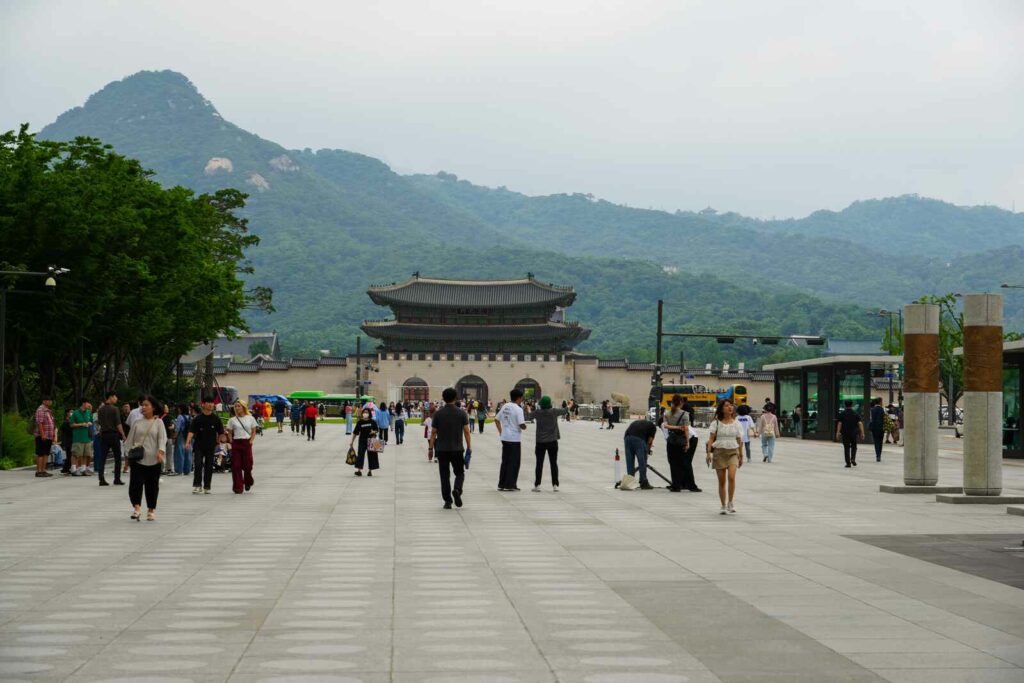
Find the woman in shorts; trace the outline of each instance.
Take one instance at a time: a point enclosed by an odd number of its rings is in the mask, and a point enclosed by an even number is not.
[[[736,418],[735,406],[728,398],[718,402],[714,420],[711,425],[707,445],[707,461],[715,469],[718,480],[721,506],[720,514],[735,514],[734,499],[736,484],[736,472],[743,463],[741,452],[743,442],[742,437],[743,428]],[[728,499],[726,486],[728,480]]]

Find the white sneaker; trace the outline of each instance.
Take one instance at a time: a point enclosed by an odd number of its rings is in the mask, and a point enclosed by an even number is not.
[[[193,487],[192,493],[195,494],[201,494],[202,492],[202,488],[200,487]]]
[[[557,485],[553,486],[553,488],[554,493],[559,491],[559,487]]]
[[[542,490],[540,486],[534,486],[532,489],[533,492],[541,492],[541,490]]]
[[[733,514],[737,513],[736,512],[734,505],[731,501],[729,504],[728,502],[727,509],[728,513]]]
[[[720,514],[723,515],[724,515],[728,514],[728,510],[727,506],[722,506],[720,510]]]
[[[203,489],[203,493],[206,494],[210,494],[212,493],[210,489]]]

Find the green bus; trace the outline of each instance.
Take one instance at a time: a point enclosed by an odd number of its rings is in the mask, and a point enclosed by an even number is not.
[[[327,416],[338,416],[343,415],[342,410],[343,405],[347,402],[353,403],[357,408],[367,401],[373,401],[375,397],[368,395],[358,396],[354,394],[344,394],[328,393],[321,391],[296,391],[287,395],[288,400],[294,402],[310,401],[315,404],[324,403]]]

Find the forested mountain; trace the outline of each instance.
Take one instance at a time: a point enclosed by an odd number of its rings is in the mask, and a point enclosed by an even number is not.
[[[769,235],[743,223],[724,225],[720,218],[630,209],[580,195],[529,197],[502,189],[479,188],[449,175],[402,177],[374,158],[339,150],[288,150],[228,123],[183,75],[167,71],[143,72],[111,84],[40,132],[41,137],[64,140],[80,135],[96,136],[123,154],[140,159],[164,185],[182,184],[200,192],[234,186],[250,194],[246,215],[262,242],[250,255],[256,270],[252,284],[272,286],[277,313],[250,317],[253,329],[278,329],[287,353],[351,349],[360,320],[385,315],[365,295],[367,284],[403,280],[412,272],[451,277],[520,277],[530,271],[542,280],[574,285],[580,295],[569,314],[595,330],[581,350],[639,358],[652,356],[655,302],[660,297],[683,304],[669,308],[668,322],[673,328],[707,332],[818,333],[847,338],[876,337],[882,322],[864,316],[865,310],[940,290],[925,279],[940,263],[916,256],[916,275],[891,265],[887,256],[873,253],[852,263],[840,253],[853,248],[850,241]],[[763,358],[769,349],[739,345],[723,350],[713,344],[687,345],[688,357],[701,362]]]

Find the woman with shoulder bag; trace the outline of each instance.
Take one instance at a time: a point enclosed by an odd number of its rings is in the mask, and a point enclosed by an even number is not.
[[[682,399],[681,395],[674,395],[672,401],[670,410],[665,412],[663,416],[663,426],[667,432],[667,457],[670,469],[672,485],[668,489],[675,492],[685,490],[698,492],[702,491],[696,484],[692,466],[692,455],[689,448],[690,421],[689,414],[682,406]]]
[[[379,437],[378,424],[372,417],[371,409],[363,407],[360,418],[355,426],[350,444],[350,449],[358,437],[358,446],[357,457],[354,465],[355,469],[354,476],[362,476],[363,465],[368,456],[368,476],[372,476],[374,470],[379,468],[378,449],[382,447]]]
[[[245,491],[249,491],[254,483],[252,475],[253,461],[252,445],[256,437],[258,424],[256,419],[249,413],[244,403],[239,400],[234,405],[234,416],[229,419],[227,426],[227,432],[232,436],[231,453],[232,487],[235,494],[241,494]]]
[[[743,465],[742,450],[742,426],[737,422],[735,406],[729,399],[722,399],[716,408],[715,419],[711,425],[707,447],[707,462],[715,469],[718,480],[721,506],[720,514],[735,514],[734,500],[737,469]],[[728,500],[726,496],[726,485],[728,479]]]
[[[167,433],[162,419],[163,407],[154,397],[148,396],[142,400],[140,406],[142,417],[134,422],[126,439],[127,453],[123,471],[131,471],[128,494],[133,510],[131,519],[140,520],[142,496],[144,490],[147,507],[147,521],[154,521],[158,496],[161,471],[166,458]]]

